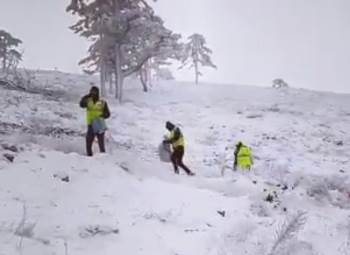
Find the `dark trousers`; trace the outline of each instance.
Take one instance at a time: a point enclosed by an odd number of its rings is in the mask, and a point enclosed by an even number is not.
[[[179,167],[183,169],[187,174],[192,175],[192,173],[190,169],[186,166],[185,166],[183,162],[184,152],[184,147],[182,146],[181,146],[174,148],[174,149],[171,155],[171,160],[174,167],[175,173],[179,174]]]
[[[95,134],[93,131],[92,125],[88,125],[88,128],[86,136],[86,149],[88,157],[93,155],[92,148],[93,142],[96,136],[97,136],[99,148],[101,153],[105,153],[105,142],[104,133],[99,134]]]

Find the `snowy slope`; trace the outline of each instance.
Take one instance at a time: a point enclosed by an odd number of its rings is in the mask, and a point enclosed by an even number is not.
[[[279,90],[244,86],[204,85],[170,82],[159,83],[147,94],[142,92],[139,84],[128,80],[125,103],[121,106],[109,99],[113,114],[109,121],[108,142],[109,154],[87,159],[84,155],[84,113],[76,103],[95,78],[54,72],[37,72],[37,86],[52,88],[58,97],[1,89],[0,136],[1,145],[0,174],[0,255],[25,254],[134,254],[173,255],[200,254],[204,255],[255,254],[350,254],[350,96],[299,90]],[[187,145],[186,162],[196,173],[196,177],[175,176],[170,165],[159,161],[156,148],[165,132],[164,123],[168,120],[178,123],[185,134]],[[255,156],[255,166],[251,173],[232,172],[233,145],[240,140],[252,146]],[[265,201],[268,194],[274,198],[272,202]],[[9,155],[15,156],[12,163],[7,159]],[[306,212],[298,217],[298,212]],[[290,231],[284,233],[286,226]]]

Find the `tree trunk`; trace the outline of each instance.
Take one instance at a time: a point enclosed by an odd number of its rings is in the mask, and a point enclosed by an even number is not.
[[[108,72],[109,87],[109,94],[113,94],[114,90],[113,89],[113,72]]]
[[[150,59],[146,61],[145,65],[146,69],[145,67],[146,70],[145,71],[146,73],[145,72],[146,76],[146,80],[147,84],[146,82],[147,87],[152,87],[152,76],[151,63],[152,59],[150,57]]]
[[[115,68],[114,72],[115,80],[114,78],[115,93],[115,98],[118,99],[119,99],[119,87],[118,80],[117,78],[119,74],[118,75],[117,68]]]
[[[198,62],[196,61],[194,62],[195,72],[195,84],[198,85],[199,81],[199,77]]]
[[[123,81],[124,79],[122,71],[121,54],[121,48],[119,44],[116,44],[115,47],[115,57],[116,55],[115,64],[115,81],[116,99],[117,99],[121,102],[122,102],[123,96]]]
[[[106,85],[105,87],[106,79],[106,67],[103,60],[102,59],[100,66],[101,64],[100,69],[101,69],[100,72],[100,83],[101,93],[102,97],[106,97],[107,93],[106,92]]]
[[[140,79],[143,89],[144,92],[148,92],[147,79],[145,76],[145,72],[144,68],[141,68],[139,72],[140,74]]]
[[[3,71],[5,74],[6,72],[6,68],[7,56],[7,52],[6,48],[4,48],[3,63],[2,62],[3,67],[2,65]]]
[[[100,42],[101,42],[99,50],[100,52],[100,59],[99,63],[100,67],[100,86],[101,94],[104,98],[106,95],[106,85],[105,87],[106,79],[106,72],[105,53],[105,43],[104,41],[105,39],[102,32],[100,32]]]
[[[124,78],[122,70],[122,59],[121,46],[119,42],[117,41],[115,45],[115,92],[116,100],[117,98],[121,104],[123,97],[123,84]],[[120,9],[119,0],[114,0],[114,13],[115,17],[119,17],[120,15]]]
[[[124,82],[124,78],[121,74],[120,78],[118,82],[119,82],[119,102],[122,103],[123,99],[123,91],[124,93],[123,88]]]

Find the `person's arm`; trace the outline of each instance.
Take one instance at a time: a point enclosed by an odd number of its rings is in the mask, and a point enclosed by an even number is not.
[[[174,132],[174,135],[173,136],[163,140],[163,143],[170,144],[175,142],[180,138],[182,134],[179,128],[176,128]]]
[[[104,119],[108,119],[110,116],[110,112],[107,102],[105,102],[104,105],[103,113],[103,117]]]
[[[173,143],[177,141],[181,136],[182,134],[179,128],[176,128],[174,132],[174,136],[169,139],[164,140],[164,143]]]
[[[90,96],[91,95],[86,95],[83,97],[82,98],[80,101],[80,104],[79,104],[81,108],[87,108],[88,100]]]
[[[174,134],[173,138],[169,140],[172,142],[170,143],[172,143],[178,140],[181,136],[182,135],[180,129],[178,128],[176,128]]]
[[[234,157],[234,170],[238,169],[237,168],[237,159],[239,148],[237,147],[235,148]]]

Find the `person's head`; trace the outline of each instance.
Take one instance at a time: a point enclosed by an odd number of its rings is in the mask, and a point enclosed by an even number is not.
[[[175,127],[176,126],[169,121],[167,121],[166,124],[166,129],[170,131],[172,131]]]
[[[99,98],[99,88],[95,86],[92,86],[90,90],[90,95],[94,98],[92,99],[98,100]]]
[[[240,140],[236,145],[236,147],[240,148],[243,144]]]

